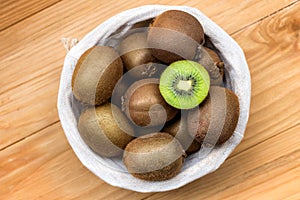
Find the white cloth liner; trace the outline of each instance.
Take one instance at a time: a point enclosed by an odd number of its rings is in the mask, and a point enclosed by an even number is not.
[[[75,46],[70,50],[66,56],[61,76],[58,98],[58,111],[62,126],[69,142],[75,153],[83,164],[85,166],[97,176],[111,185],[139,192],[158,192],[172,190],[178,188],[203,176],[216,170],[224,161],[242,140],[248,119],[249,113],[251,90],[251,83],[249,70],[242,50],[236,42],[223,30],[201,12],[195,8],[184,6],[147,5],[122,12],[104,22],[88,34]],[[190,13],[200,21],[204,28],[205,34],[209,36],[213,44],[220,52],[226,68],[226,81],[225,85],[236,93],[239,99],[240,105],[240,115],[237,127],[233,136],[225,143],[221,146],[215,147],[209,155],[201,160],[198,152],[188,157],[185,162],[182,171],[176,176],[169,180],[157,182],[145,181],[135,178],[127,172],[120,158],[116,158],[112,159],[99,156],[92,151],[84,142],[81,138],[77,129],[77,121],[72,109],[72,101],[71,80],[73,71],[78,58],[89,48],[95,45],[103,45],[106,39],[122,28],[121,35],[125,33],[130,28],[132,24],[152,18],[165,11],[173,9],[180,10]]]

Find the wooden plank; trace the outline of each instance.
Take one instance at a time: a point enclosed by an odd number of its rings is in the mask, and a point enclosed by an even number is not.
[[[295,186],[300,180],[299,174],[300,166],[299,125],[247,150],[239,155],[230,158],[223,164],[219,170],[181,188],[173,191],[161,193],[138,193],[118,188],[108,185],[88,171],[79,161],[68,145],[59,123],[56,123],[37,134],[10,147],[1,152],[0,157],[0,199],[84,199],[175,199],[193,199],[195,196],[198,199],[223,199],[229,197],[240,199],[248,199],[249,195],[253,195],[254,199],[261,199],[260,197],[270,198],[278,194],[283,198],[295,195],[299,192]]]
[[[121,189],[108,185],[89,171],[81,164],[68,144],[59,123],[56,123],[37,134],[10,147],[1,152],[0,157],[0,199],[12,200],[19,199],[71,199],[75,198],[82,199],[110,199],[111,197],[129,199],[141,199],[149,194],[135,193],[127,190]]]
[[[253,199],[270,199],[279,200],[293,197],[295,199],[294,195],[299,195],[300,175],[299,177],[300,171],[300,164],[297,167],[289,169],[284,169],[268,171],[268,173],[272,173],[273,175],[272,179],[265,182],[261,182],[260,178],[265,178],[263,174],[251,181],[259,182],[260,184],[256,186],[249,184],[247,180],[244,184],[248,184],[248,188],[244,190],[236,190],[240,193],[238,194],[232,192],[227,194],[225,198],[228,199],[246,199],[244,200]],[[297,157],[299,160],[300,156],[299,155],[300,151],[297,151]],[[295,155],[289,155],[294,156]]]
[[[275,135],[282,130],[294,125],[300,123],[300,95],[299,91],[300,87],[300,70],[299,66],[300,58],[300,45],[299,30],[300,18],[298,14],[300,7],[299,2],[292,6],[263,21],[248,28],[233,36],[244,49],[249,65],[252,81],[252,94],[250,116],[244,140],[235,152],[239,152],[255,144],[259,141],[263,141]]]
[[[108,1],[104,2],[100,1],[75,1],[66,0],[56,4],[56,5],[25,20],[10,29],[0,32],[0,41],[2,48],[0,52],[0,80],[4,77],[7,79],[16,81],[7,81],[5,85],[0,88],[0,94],[29,80],[40,75],[40,74],[53,69],[49,67],[41,69],[40,65],[41,57],[46,57],[44,51],[52,52],[53,57],[57,58],[62,58],[64,54],[60,48],[59,39],[65,36],[72,36],[80,39],[84,35],[106,19],[116,14],[121,11],[131,8],[147,4],[156,4],[161,2],[156,0],[146,1],[119,1],[119,5],[115,5]],[[229,33],[237,31],[255,21],[260,19],[273,12],[296,1],[292,0],[278,1],[271,4],[269,0],[254,0],[250,1],[236,0],[232,0],[221,3],[217,0],[207,2],[191,1],[177,1],[176,5],[186,5],[195,7],[202,11],[219,24]],[[165,1],[164,5],[173,5],[174,1]],[[52,57],[48,58],[42,62],[48,64]],[[232,16],[236,16],[236,20],[232,20]],[[17,70],[22,76],[16,74]],[[257,7],[261,8],[253,12]],[[6,67],[8,66],[14,66],[14,68]]]
[[[215,1],[202,1],[198,2],[194,1],[194,7],[198,7],[201,6],[203,12],[206,14],[214,21],[218,24],[226,31],[230,34],[234,33],[237,30],[241,30],[242,28],[254,23],[268,16],[273,13],[298,1],[298,0],[291,1],[287,0],[279,1],[263,0],[265,1],[253,0],[241,1],[231,0],[219,2]]]
[[[61,0],[29,0],[31,1],[25,0],[17,0],[19,1],[13,0],[8,0],[4,1],[2,0],[0,3],[0,31],[2,31],[7,28],[21,21],[26,18],[31,16],[48,7],[51,6],[60,1]]]
[[[59,82],[60,70],[54,70],[29,82],[11,90],[1,96],[0,121],[0,150],[10,144],[12,144],[21,139],[59,120],[58,120],[56,101]]]
[[[56,112],[56,95],[63,56],[64,51],[58,40],[64,32],[57,29],[66,29],[68,34],[80,33],[82,37],[92,27],[88,24],[81,24],[87,19],[80,19],[85,13],[77,9],[78,13],[73,13],[75,17],[65,14],[63,8],[55,13],[61,17],[77,18],[81,21],[73,27],[71,23],[65,26],[60,26],[59,21],[53,22],[51,18],[37,14],[41,19],[33,17],[21,22],[24,26],[15,25],[22,29],[10,29],[3,38],[0,32],[0,43],[5,42],[6,46],[0,52],[3,57],[0,62],[1,81],[0,96],[0,142],[3,135],[6,141],[5,150],[0,151],[0,199],[139,199],[143,199],[152,194],[142,194],[120,189],[110,186],[97,178],[82,166],[68,145],[58,123],[43,130],[39,130],[58,120]],[[300,183],[299,116],[299,64],[299,19],[295,13],[300,8],[298,3],[293,6],[280,12],[264,21],[234,35],[245,51],[249,63],[253,84],[253,95],[250,119],[244,141],[218,171],[175,191],[156,194],[148,199],[183,199],[259,199],[299,199],[299,191],[297,187]],[[110,9],[120,10],[135,3],[129,2],[121,6],[111,5]],[[251,9],[252,17],[258,13],[252,12],[256,7],[253,1],[245,1]],[[33,18],[40,22],[33,25],[27,22]],[[8,44],[7,40],[11,40],[11,45],[18,49],[14,52]],[[273,6],[286,1],[274,2],[260,1],[269,3]],[[180,2],[198,6],[200,2]],[[13,145],[6,147],[22,138],[27,138]],[[87,14],[87,16],[99,16],[99,13]],[[96,20],[91,20],[94,25],[100,22]],[[101,11],[109,14],[109,9]],[[90,11],[101,10],[85,8]],[[46,24],[40,29],[35,27]],[[221,21],[223,14],[218,14]],[[26,137],[37,131],[39,133]],[[10,35],[18,37],[10,39]],[[70,10],[76,9],[69,5]],[[53,53],[50,57],[49,50]],[[235,24],[234,19],[230,23]],[[207,4],[202,2],[201,6]],[[18,45],[13,40],[18,41]]]
[[[59,78],[63,58],[65,53],[63,48],[58,39],[64,31],[58,31],[58,22],[47,24],[52,19],[51,11],[56,12],[49,8],[49,12],[38,14],[39,19],[46,23],[45,28],[35,33],[39,36],[32,36],[37,42],[28,41],[27,47],[8,58],[0,61],[0,80],[7,80],[7,84],[3,85],[0,90],[10,85],[9,80],[15,84],[21,84],[0,94],[0,133],[0,149],[5,147],[39,130],[52,123],[58,121],[58,117],[56,113],[56,95],[58,88]],[[264,140],[293,125],[299,122],[299,116],[296,114],[299,109],[299,93],[295,92],[299,89],[299,68],[296,67],[299,59],[296,55],[299,49],[292,50],[289,48],[284,52],[274,44],[270,49],[274,48],[269,55],[267,52],[259,52],[262,48],[261,42],[256,42],[255,33],[259,31],[263,33],[265,23],[257,25],[234,36],[245,51],[249,64],[252,76],[253,88],[253,95],[250,120],[246,134],[245,141],[249,139],[249,142],[243,142],[237,152],[255,144],[258,141]],[[86,25],[79,19],[84,14],[88,15],[89,12],[78,14],[75,12],[80,12],[76,6],[68,8],[75,11],[69,15],[79,20],[78,24],[68,24],[66,27],[66,33],[74,33],[82,27]],[[278,37],[278,41],[287,41],[281,44],[294,46],[297,41],[291,40],[286,40],[286,38],[291,38],[297,31],[292,29]],[[291,8],[293,8],[290,15],[285,17],[291,21],[296,19],[295,11],[299,7],[299,3]],[[54,7],[58,10],[64,10],[65,6],[63,1]],[[268,26],[277,27],[273,19]],[[276,76],[276,82],[267,78]],[[273,114],[279,116],[273,120]],[[53,55],[49,56],[49,52],[53,52]],[[61,24],[67,23],[67,19]],[[262,59],[258,55],[268,59]],[[272,64],[272,68],[268,68],[269,65]],[[292,109],[289,105],[295,105]],[[286,115],[280,115],[283,111]],[[271,115],[264,115],[269,112]],[[36,28],[35,24],[31,28]],[[78,31],[78,33],[83,33],[83,31]],[[49,34],[47,38],[43,36]],[[27,80],[22,85],[21,82]],[[283,97],[286,101],[281,101]],[[103,18],[108,17],[104,14]],[[37,98],[32,94],[38,95]],[[255,36],[248,37],[251,34]],[[108,11],[104,12],[108,15]],[[75,30],[71,30],[73,26]],[[286,87],[291,85],[294,87]],[[273,106],[277,106],[275,110]],[[254,57],[259,59],[252,59]]]
[[[282,199],[299,194],[298,188],[300,181],[300,147],[299,145],[300,139],[299,135],[300,129],[299,125],[274,137],[243,152],[236,156],[230,158],[215,172],[206,176],[179,189],[170,192],[158,193],[146,198],[147,200],[166,199],[180,200],[184,197],[186,199],[193,199],[195,196],[198,199],[272,199]]]

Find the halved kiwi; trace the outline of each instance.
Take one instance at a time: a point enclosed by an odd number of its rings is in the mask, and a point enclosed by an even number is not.
[[[208,73],[202,65],[196,62],[192,61],[185,60],[181,60],[173,63],[165,69],[160,78],[160,82],[159,87],[161,93],[166,102],[172,106],[179,109],[190,109],[195,107],[201,103],[205,98],[207,96],[210,85],[210,79]]]

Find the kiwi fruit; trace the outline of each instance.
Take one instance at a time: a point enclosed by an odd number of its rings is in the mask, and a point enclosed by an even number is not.
[[[123,106],[124,102],[124,97],[125,93],[133,82],[132,78],[128,77],[129,76],[125,74],[117,83],[113,91],[111,99],[110,98],[111,103],[112,103],[117,106],[122,110],[124,110]]]
[[[199,107],[189,111],[187,119],[188,123],[188,131],[198,142],[202,142],[213,145],[219,145],[223,143],[229,139],[233,134],[238,122],[239,116],[239,104],[238,97],[229,89],[217,86],[212,86],[206,99],[201,103]]]
[[[202,26],[198,20],[193,16],[189,13],[177,10],[169,10],[157,16],[151,24],[149,28],[147,40],[148,45],[152,48],[152,54],[158,59],[165,63],[169,64],[178,60],[186,59],[191,61],[195,56],[197,51],[197,47],[204,42],[204,31]]]
[[[135,82],[143,79],[154,78],[159,78],[164,70],[167,66],[163,64],[157,63],[148,63],[133,68],[125,73],[122,77],[117,83],[113,91],[112,97],[111,98],[111,102],[118,106],[122,108],[123,103],[121,102],[124,102],[124,97],[125,93],[130,86]]]
[[[82,112],[79,119],[78,124],[78,129],[80,134],[82,138],[85,142],[93,151],[102,156],[108,157],[112,157],[121,155],[127,144],[135,137],[131,136],[134,134],[132,128],[128,122],[127,119],[117,107],[110,103],[106,103],[98,107],[93,108],[89,108]],[[117,116],[117,118],[114,117]]]
[[[153,126],[164,125],[165,121],[169,121],[175,117],[178,111],[178,110],[166,103],[160,93],[159,88],[159,79],[153,78],[149,79],[144,79],[137,81],[129,87],[124,96],[124,110],[129,119],[130,119],[137,125],[142,127],[149,126]]]
[[[223,63],[224,66],[224,64],[221,60],[218,54],[213,50],[209,48],[205,47],[202,48],[207,52],[211,59],[214,63],[221,64]]]
[[[139,33],[134,33],[126,37],[120,44],[119,49],[121,57],[127,70],[130,70],[135,67],[151,62],[155,62],[156,58],[152,56],[151,51],[148,47],[147,42],[147,34],[144,32],[137,32]]]
[[[200,64],[207,70],[210,76],[210,81],[211,85],[216,86],[220,86],[223,84],[224,68],[224,64],[221,60],[217,53],[213,50],[206,47],[199,47],[199,58],[197,59]]]
[[[76,119],[76,121],[78,121],[81,113],[85,110],[91,106],[89,104],[85,104],[81,102],[72,95],[71,99],[71,103],[72,111],[73,112]]]
[[[75,67],[74,72],[72,78],[72,90],[75,97],[82,102],[92,105],[100,105],[108,101],[111,96],[116,83],[120,79],[123,74],[123,64],[121,59],[116,51],[112,47],[104,46],[96,46],[87,50],[79,59]]]
[[[136,23],[132,25],[131,30],[137,29],[140,30],[141,28],[145,28],[148,27],[153,20],[153,18],[152,18],[142,21]]]
[[[167,133],[161,132],[149,134],[132,140],[126,147],[123,157],[123,161],[129,173],[136,177],[140,179],[151,181],[161,181],[169,179],[173,177],[178,174],[182,167],[184,160],[185,154],[183,149],[181,145],[177,140],[177,139]]]
[[[159,91],[160,89],[161,94],[167,103],[174,107],[178,109],[190,109],[195,107],[199,105],[205,98],[207,96],[210,85],[210,79],[208,73],[202,65],[196,62],[192,61],[184,60],[180,60],[182,61],[177,61],[168,66],[162,74],[160,78]]]
[[[151,63],[144,64],[137,66],[126,72],[126,74],[128,74],[130,76],[131,80],[135,81],[148,78],[159,78],[163,71],[166,69],[167,65],[162,64],[158,63],[154,63],[150,62]]]
[[[173,120],[164,127],[163,131],[168,133],[175,137],[181,144],[185,151],[187,155],[189,155],[198,151],[201,147],[201,143],[200,143],[191,136],[188,132],[186,117],[186,113],[182,113],[181,118],[179,118],[174,121]]]

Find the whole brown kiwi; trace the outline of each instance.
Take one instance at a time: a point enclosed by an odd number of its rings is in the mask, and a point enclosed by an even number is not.
[[[220,58],[217,53],[213,50],[209,48],[205,47],[204,48],[207,52],[213,61],[213,62],[218,63],[222,62]]]
[[[160,78],[160,77],[162,73],[167,67],[168,66],[163,64],[157,63],[147,63],[133,68],[129,71],[127,71],[117,83],[114,88],[111,100],[112,104],[113,103],[121,108],[122,108],[122,102],[125,94],[128,88],[135,82],[143,79],[154,78]]]
[[[116,51],[112,47],[104,46],[96,46],[87,50],[79,59],[76,65],[72,78],[72,90],[75,97],[79,100],[85,103],[92,105],[100,105],[108,101],[112,94],[113,89],[118,80],[120,79],[123,73],[123,64],[121,59]]]
[[[159,132],[150,134],[137,138],[132,141],[126,146],[125,151],[123,157],[123,161],[128,171],[134,176],[141,179],[152,181],[160,181],[169,179],[173,177],[178,174],[182,167],[184,160],[185,153],[180,143],[172,136],[166,133]]]
[[[161,95],[159,89],[159,79],[153,78],[149,79],[143,79],[138,81],[131,85],[124,96],[124,108],[125,112],[129,119],[131,119],[136,125],[141,126],[154,126],[163,125],[167,121],[169,121],[175,117],[178,111],[177,109],[167,104]]]
[[[162,73],[167,67],[167,65],[162,64],[158,63],[154,63],[150,62],[150,63],[140,65],[133,68],[129,71],[126,72],[126,74],[128,74],[130,76],[131,80],[135,81],[148,78],[160,78],[160,76]]]
[[[177,119],[173,122],[173,120],[171,121],[172,123],[167,124],[164,128],[163,131],[168,133],[175,137],[181,144],[185,151],[187,155],[189,155],[198,151],[201,147],[201,143],[197,142],[188,132],[186,117],[183,113],[182,117]]]
[[[121,57],[124,63],[125,67],[128,71],[136,67],[150,62],[154,62],[156,59],[152,56],[151,51],[148,47],[147,42],[147,34],[144,32],[137,32],[139,33],[134,33],[126,37],[120,44],[119,49]]]
[[[204,142],[212,145],[216,144],[219,145],[223,143],[229,139],[233,134],[238,122],[239,116],[239,104],[238,97],[229,89],[217,86],[212,86],[209,91],[207,98],[200,104],[199,108],[194,109],[189,112],[187,117],[188,123],[188,129],[190,134],[199,142]]]
[[[209,48],[205,47],[200,47],[199,50],[199,56],[198,61],[201,65],[205,67],[205,68],[208,72],[210,76],[210,84],[214,86],[220,86],[223,84],[224,70],[224,64],[221,60],[217,53],[213,50]]]
[[[169,64],[178,60],[186,59],[191,60],[195,57],[197,51],[197,47],[204,42],[204,31],[202,26],[196,18],[190,14],[182,11],[176,10],[169,10],[157,16],[154,20],[149,29],[148,34],[147,40],[149,47],[153,48],[152,53],[156,58],[168,64]]]
[[[102,156],[111,157],[118,156],[122,154],[126,146],[133,138],[133,129],[129,124],[126,117],[122,113],[117,107],[109,103],[107,103],[102,105],[95,108],[89,108],[84,111],[81,115],[78,122],[78,129],[80,134],[82,138],[89,147],[98,154]],[[114,117],[117,116],[117,118]]]

